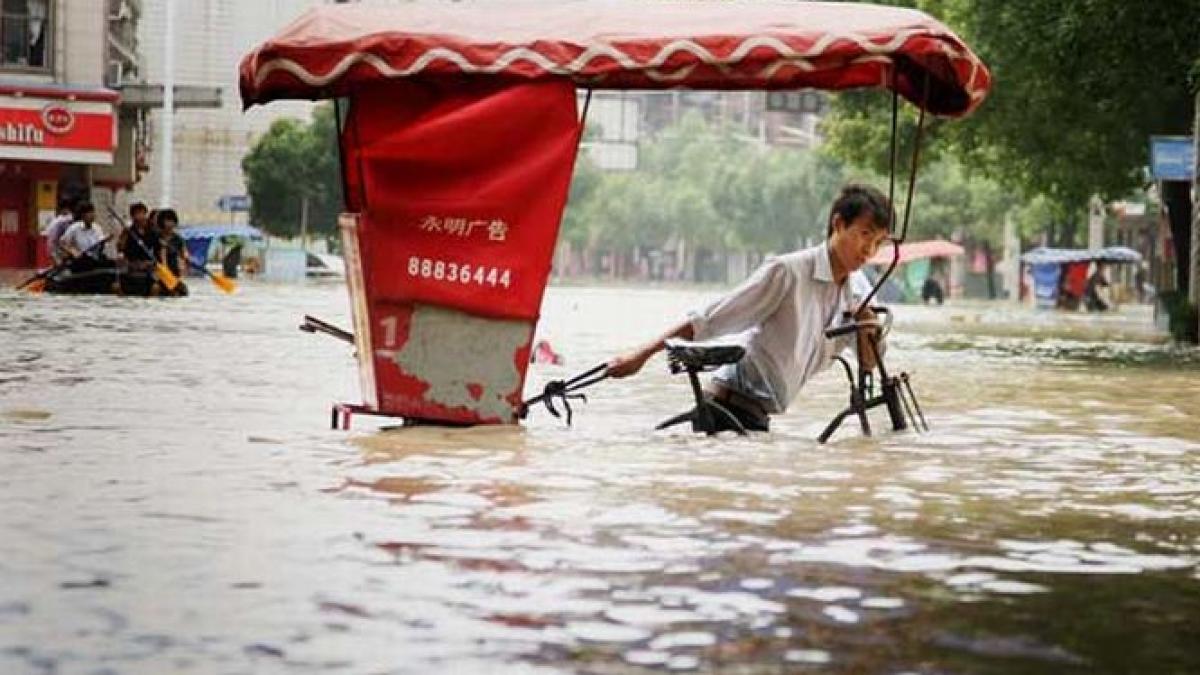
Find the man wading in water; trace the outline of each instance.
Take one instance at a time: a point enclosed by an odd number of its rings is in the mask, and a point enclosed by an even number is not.
[[[705,340],[722,336],[738,335],[746,345],[746,354],[738,363],[724,365],[713,374],[707,394],[730,410],[747,430],[768,431],[770,414],[783,413],[811,377],[831,364],[833,357],[849,346],[850,336],[828,341],[822,333],[845,311],[851,311],[871,287],[858,269],[870,259],[890,233],[894,216],[887,198],[874,187],[850,184],[844,187],[832,206],[826,243],[768,259],[747,281],[653,341],[609,361],[607,373],[616,379],[636,374],[650,357],[664,348],[666,339]],[[858,338],[857,355],[864,368],[873,369],[876,361],[866,343],[868,331],[863,330]],[[872,310],[865,308],[857,318],[868,321],[875,318]],[[734,429],[729,420],[719,420],[718,431]]]

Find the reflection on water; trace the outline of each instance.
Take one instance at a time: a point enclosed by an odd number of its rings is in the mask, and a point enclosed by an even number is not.
[[[1197,672],[1200,668],[1200,480],[1200,357],[1160,343],[1136,307],[1117,317],[1066,317],[987,307],[901,308],[889,360],[912,374],[934,432],[863,438],[847,424],[827,447],[812,440],[845,401],[844,385],[833,371],[815,381],[772,434],[745,439],[649,432],[655,422],[687,407],[688,391],[656,361],[642,377],[597,385],[569,428],[537,409],[524,428],[394,429],[366,426],[350,434],[325,430],[330,401],[357,399],[352,357],[344,345],[294,330],[304,312],[348,326],[343,288],[246,285],[237,297],[205,292],[184,300],[0,296],[0,672],[513,672]],[[533,366],[528,388],[585,369],[656,330],[706,294],[686,291],[551,289],[540,333],[568,358],[564,366]]]

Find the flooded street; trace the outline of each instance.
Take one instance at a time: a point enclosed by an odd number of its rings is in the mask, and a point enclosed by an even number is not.
[[[388,421],[357,416],[351,433],[328,430],[330,402],[360,400],[350,347],[296,330],[305,312],[348,328],[346,289],[336,285],[281,286],[247,283],[232,297],[192,280],[194,297],[177,300],[29,296],[0,292],[0,673],[624,673],[689,671],[735,673],[1200,673],[1200,356],[1153,340],[1147,308],[1127,308],[1119,317],[1070,316],[991,306],[898,307],[888,365],[910,373],[933,431],[863,437],[847,422],[826,447],[813,440],[848,398],[843,374],[832,369],[814,381],[768,436],[703,438],[650,429],[688,406],[689,392],[658,358],[641,377],[594,386],[570,429],[539,407],[524,428],[384,429]],[[531,365],[527,394],[651,336],[714,291],[558,288],[548,291],[539,333],[567,358],[564,367]],[[882,430],[887,416],[877,408],[871,420]]]

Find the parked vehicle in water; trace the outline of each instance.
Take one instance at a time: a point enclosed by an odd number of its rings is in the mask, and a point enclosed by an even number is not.
[[[314,253],[308,252],[306,258],[306,278],[311,279],[328,279],[345,280],[345,262],[341,256],[325,253]]]

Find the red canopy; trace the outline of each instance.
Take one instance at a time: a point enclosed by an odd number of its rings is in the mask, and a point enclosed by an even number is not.
[[[964,248],[947,240],[933,240],[901,243],[899,263],[902,264],[914,260],[937,257],[949,257],[960,256],[964,254]],[[885,265],[891,264],[894,254],[894,246],[888,242],[866,264]]]
[[[936,114],[961,117],[979,105],[991,85],[988,69],[953,32],[921,11],[865,4],[774,1],[561,0],[553,3],[407,3],[391,6],[356,4],[323,5],[310,10],[245,57],[240,66],[240,90],[245,107],[282,98],[314,99],[343,96],[365,85],[396,78],[451,82],[469,76],[521,81],[565,77],[582,87],[604,89],[767,89],[889,87],[891,81],[902,96]]]

